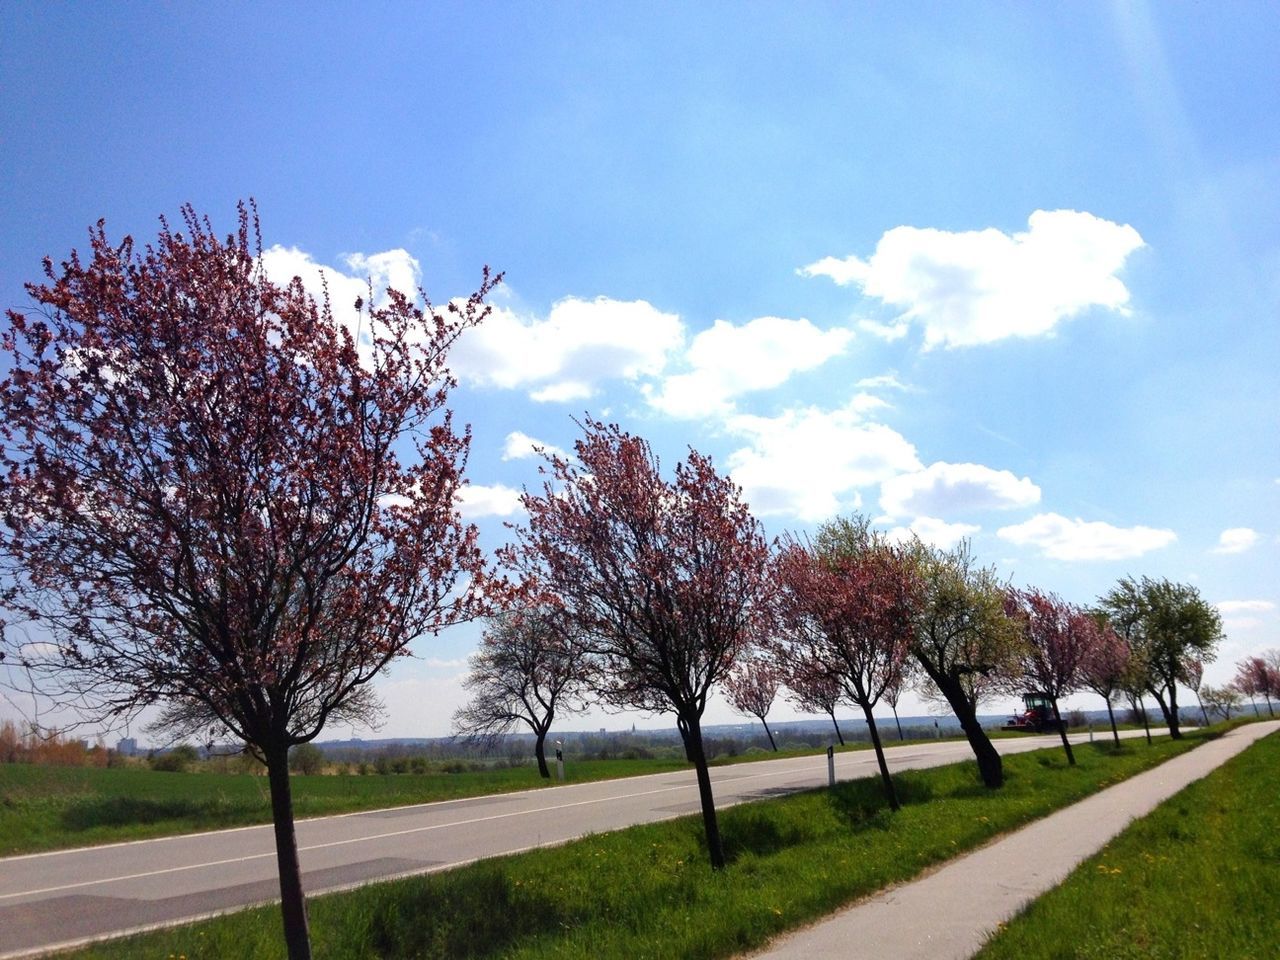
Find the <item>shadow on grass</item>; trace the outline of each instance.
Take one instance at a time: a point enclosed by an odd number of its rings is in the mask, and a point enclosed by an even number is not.
[[[441,881],[407,883],[376,898],[367,917],[361,955],[384,957],[421,957],[482,958],[500,955],[518,942],[567,929],[581,919],[570,916],[559,903],[513,881],[500,866],[478,871],[456,873]]]

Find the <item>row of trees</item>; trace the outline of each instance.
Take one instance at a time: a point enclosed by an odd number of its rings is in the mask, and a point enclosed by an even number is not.
[[[1074,610],[1058,619],[1059,600],[1011,591],[967,552],[888,544],[858,518],[828,523],[812,541],[789,538],[771,548],[733,483],[693,450],[667,480],[647,443],[613,426],[587,419],[573,457],[547,456],[543,489],[523,495],[528,520],[500,556],[500,576],[457,511],[471,434],[453,423],[447,353],[457,338],[486,317],[485,297],[500,279],[485,271],[475,294],[442,307],[395,290],[354,301],[360,327],[353,332],[295,279],[281,286],[264,274],[257,212],[241,205],[237,231],[223,240],[188,206],[177,231],[164,222],[154,246],[110,242],[101,221],[90,233],[91,257],[45,262],[45,282],[26,287],[36,309],[7,311],[0,402],[0,646],[6,681],[36,690],[92,720],[119,721],[161,705],[160,725],[207,742],[233,736],[266,765],[270,784],[285,937],[291,960],[311,956],[289,789],[289,752],[335,721],[376,716],[369,682],[420,638],[477,616],[494,616],[470,680],[477,702],[491,690],[511,706],[505,715],[463,717],[475,729],[549,716],[586,690],[603,704],[673,714],[697,773],[711,861],[724,865],[701,730],[708,699],[724,685],[757,704],[769,690],[768,668],[787,680],[796,696],[832,715],[843,698],[871,710],[912,682],[950,703],[974,749],[984,783],[1000,786],[1000,759],[976,721],[976,704],[1021,673],[1066,693],[1077,678],[1068,666],[1040,676],[1032,652],[1041,643],[1052,660],[1078,643],[1050,639],[1085,628]],[[1219,624],[1189,587],[1145,580],[1123,582],[1102,600],[1098,633],[1123,640],[1132,665],[1116,688],[1155,695],[1177,736],[1175,683],[1189,652],[1211,657]]]
[[[1260,697],[1265,701],[1269,716],[1274,717],[1273,698],[1280,697],[1280,650],[1270,650],[1259,656],[1249,656],[1238,662],[1236,674],[1232,681],[1220,686],[1201,685],[1202,671],[1191,673],[1188,685],[1196,692],[1204,719],[1208,722],[1210,711],[1226,719],[1247,701],[1252,705],[1255,715],[1262,715],[1257,702]]]

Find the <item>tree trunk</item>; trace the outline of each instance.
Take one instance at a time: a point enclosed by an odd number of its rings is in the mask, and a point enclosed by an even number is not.
[[[1176,700],[1176,691],[1173,685],[1165,688],[1168,694],[1167,702],[1160,690],[1151,689],[1160,707],[1172,739],[1181,739],[1182,735],[1179,726],[1178,710]]]
[[[1053,710],[1053,715],[1059,731],[1061,739],[1068,761],[1069,765],[1076,766],[1076,761],[1069,741],[1067,736],[1066,727],[1061,718],[1056,697],[1050,697]]]
[[[1255,711],[1255,717],[1260,719],[1260,712],[1257,704],[1255,699],[1251,698],[1250,702],[1252,706]]]
[[[270,790],[281,899],[281,907],[288,960],[310,960],[311,954],[306,906],[302,888],[290,788],[287,746],[279,746],[268,751],[266,755]]]
[[[887,796],[891,809],[896,811],[900,809],[893,782],[888,769],[886,760],[876,724],[870,708],[863,704],[864,715],[869,730]]]
[[[764,727],[770,744],[775,753],[778,749],[772,733],[768,726],[764,716],[762,715],[757,715]]]
[[[723,869],[726,863],[719,830],[706,756],[704,751],[699,719],[697,716],[686,719],[687,743],[695,767],[709,855],[712,868],[718,870]]]
[[[1271,701],[1269,695],[1265,695],[1269,713],[1271,717],[1275,716]]]
[[[970,703],[959,681],[949,676],[930,673],[931,678],[947,700],[958,720],[975,755],[983,783],[990,788],[999,788],[1003,783],[1002,760],[977,720],[975,706]]]
[[[846,744],[844,740],[834,713],[834,711],[830,711],[830,716],[836,731],[839,743],[842,746]]]
[[[1118,735],[1118,730],[1111,702],[1108,697],[1107,702],[1107,706],[1111,728],[1112,728],[1114,741],[1116,747],[1120,747],[1120,739]]]
[[[1198,691],[1196,691],[1197,700],[1199,704],[1206,727],[1210,725],[1210,722],[1202,700]]]
[[[535,752],[538,765],[540,776],[545,779],[551,779],[551,774],[547,764],[545,753],[545,739],[547,734],[546,730],[536,731]]]
[[[683,718],[677,715],[677,727],[682,739],[687,761],[692,763],[696,763],[690,739],[690,731],[687,723]]]
[[[896,710],[896,705],[890,709],[892,709],[894,716],[900,741],[905,740],[899,717]]]
[[[1137,711],[1141,718],[1143,723],[1148,745],[1152,745],[1152,739],[1147,711],[1143,702],[1143,698],[1140,695],[1136,697],[1136,702],[1138,706]]]

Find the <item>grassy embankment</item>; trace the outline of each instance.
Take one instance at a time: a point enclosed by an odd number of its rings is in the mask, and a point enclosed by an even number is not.
[[[1040,898],[993,940],[979,956],[983,960],[1036,957],[1048,960],[1126,960],[1214,958],[1242,960],[1280,954],[1280,912],[1274,904],[1276,882],[1280,875],[1280,834],[1276,829],[1277,798],[1280,794],[1280,734],[1263,739],[1201,781],[1194,783],[1136,822],[1075,871],[1064,884]]]
[[[120,768],[65,767],[0,763],[0,856],[271,822],[267,780],[261,775],[208,772],[159,772],[140,767]],[[556,781],[543,781],[533,765],[452,772],[436,771],[423,774],[346,774],[292,777],[295,817],[304,818],[555,786]],[[570,757],[566,767],[566,783],[576,783],[686,769],[690,765],[678,759],[588,760]],[[756,750],[712,760],[716,765],[821,753],[808,747],[772,753]],[[870,749],[868,743],[855,742],[837,751]]]
[[[980,786],[972,762],[894,775],[904,807],[895,815],[886,808],[877,779],[849,780],[833,790],[820,790],[728,808],[720,816],[730,866],[717,874],[708,868],[700,818],[689,817],[588,838],[559,847],[492,859],[457,869],[312,899],[312,934],[317,955],[332,958],[403,957],[489,958],[705,958],[731,956],[894,882],[907,880],[926,868],[1197,745],[1207,734],[1193,734],[1183,741],[1127,742],[1118,750],[1105,742],[1078,747],[1079,766],[1068,767],[1059,748],[1006,757],[1007,783],[997,792]],[[283,957],[278,908],[268,907],[89,948],[76,957],[184,956],[190,959],[229,956]]]

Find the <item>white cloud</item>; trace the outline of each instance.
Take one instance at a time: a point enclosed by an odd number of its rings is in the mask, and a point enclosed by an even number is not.
[[[779,386],[795,373],[815,368],[844,351],[854,333],[846,329],[821,330],[805,319],[796,320],[767,316],[754,319],[739,327],[720,319],[694,338],[685,356],[692,371],[668,376],[657,390],[649,390],[649,400],[655,407],[672,416],[694,418],[726,414],[732,409],[732,399],[740,394]]]
[[[1245,552],[1254,546],[1260,539],[1260,533],[1250,528],[1242,527],[1226,529],[1220,534],[1218,544],[1211,552],[1219,554],[1236,554]]]
[[[883,511],[892,516],[934,514],[951,515],[962,512],[1029,507],[1040,501],[1041,491],[1028,477],[1018,478],[1009,471],[992,469],[980,464],[935,462],[923,470],[890,478],[882,483],[880,500]]]
[[[916,518],[907,526],[897,526],[888,531],[887,536],[893,542],[903,542],[910,539],[911,534],[916,534],[923,541],[941,549],[950,549],[962,540],[979,532],[981,527],[962,523],[950,523],[934,517],[922,516]]]
[[[423,662],[426,667],[434,669],[442,669],[455,670],[467,667],[468,663],[466,658],[443,659],[438,657],[426,657]]]
[[[1077,518],[1072,520],[1054,513],[1040,514],[1021,524],[1001,528],[996,532],[1000,538],[1016,545],[1037,547],[1048,557],[1064,561],[1116,560],[1132,558],[1172,544],[1177,539],[1174,531],[1140,526],[1122,528],[1103,522],[1088,522]]]
[[[1228,600],[1217,602],[1215,605],[1223,615],[1227,615],[1239,613],[1266,613],[1276,609],[1276,604],[1266,600]]]
[[[458,495],[458,508],[463,517],[470,520],[488,516],[510,516],[523,511],[520,501],[521,491],[499,484],[489,486],[473,484],[467,484],[460,489]]]
[[[1130,226],[1113,223],[1083,211],[1035,211],[1029,218],[1029,230],[1010,235],[994,228],[962,232],[901,226],[884,233],[870,259],[826,257],[799,270],[803,276],[827,276],[840,285],[855,285],[865,294],[904,311],[892,323],[863,325],[888,340],[902,335],[905,323],[916,322],[924,327],[924,348],[965,346],[992,342],[1009,337],[1029,337],[1050,334],[1058,323],[1095,306],[1125,314],[1130,292],[1116,275],[1132,252],[1144,245],[1141,236]]]
[[[506,436],[501,460],[506,461],[524,459],[538,456],[539,449],[550,455],[565,457],[569,455],[560,448],[530,436],[519,431],[513,431]]]
[[[451,352],[451,368],[469,382],[511,389],[529,389],[531,399],[541,402],[570,402],[594,396],[600,381],[611,379],[636,380],[661,374],[670,353],[684,345],[684,327],[677,315],[660,311],[646,301],[618,301],[603,297],[587,300],[570,297],[555,303],[545,319],[521,316],[506,308],[495,308],[481,326],[465,332]]]
[[[354,305],[357,299],[368,302],[372,285],[374,306],[386,304],[388,288],[396,289],[412,299],[417,298],[421,279],[420,263],[404,249],[395,249],[369,255],[354,253],[344,258],[353,275],[319,263],[299,248],[275,245],[262,252],[262,266],[271,280],[284,286],[297,276],[308,293],[320,301],[327,291],[334,318],[348,328],[365,356],[369,354],[370,330],[367,312],[363,318]]]
[[[885,374],[864,378],[858,381],[856,386],[863,389],[876,389],[880,388],[897,390],[905,392],[909,392],[914,389],[898,379],[896,371],[891,371]]]
[[[748,439],[749,445],[731,452],[727,462],[733,479],[743,488],[746,499],[758,515],[790,515],[809,522],[825,519],[861,503],[857,488],[880,482],[897,473],[921,468],[914,446],[890,427],[864,421],[863,413],[881,401],[869,395],[860,395],[843,408],[826,412],[813,407],[790,410],[774,418],[741,415],[730,418],[727,425],[730,432]]]

